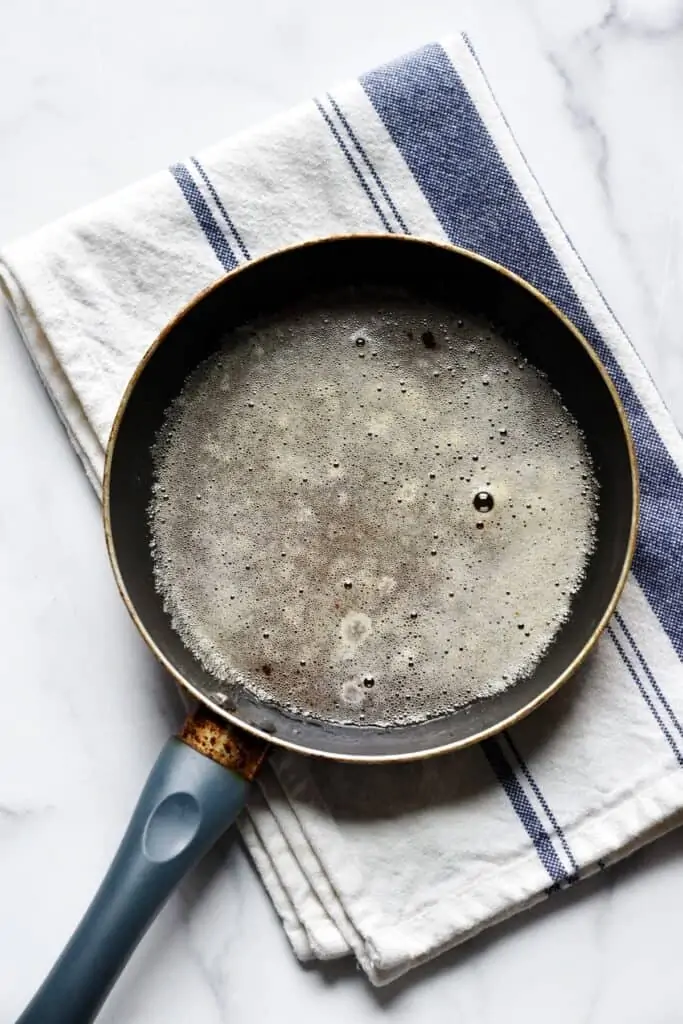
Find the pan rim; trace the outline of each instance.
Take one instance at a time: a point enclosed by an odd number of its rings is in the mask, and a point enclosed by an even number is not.
[[[639,481],[638,466],[632,434],[621,399],[607,370],[586,338],[547,296],[514,272],[490,259],[465,248],[449,243],[402,234],[352,232],[314,238],[272,251],[231,270],[194,296],[163,328],[141,358],[128,382],[118,406],[107,443],[102,488],[102,516],[108,557],[119,593],[136,628],[155,657],[189,695],[228,723],[278,747],[298,753],[346,763],[400,763],[424,759],[466,748],[486,740],[519,722],[553,696],[581,665],[594,647],[613,613],[625,586],[636,546],[639,512]],[[592,360],[614,404],[621,426],[630,466],[632,509],[628,540],[619,576],[613,592],[598,622],[578,654],[544,690],[507,717],[469,736],[428,748],[398,753],[376,754],[354,754],[320,749],[267,733],[216,704],[190,682],[158,646],[142,621],[128,592],[119,566],[112,528],[110,494],[112,465],[118,434],[131,397],[143,372],[151,358],[177,324],[209,295],[223,286],[229,280],[263,262],[288,253],[331,242],[388,239],[445,250],[484,265],[508,278],[546,306],[567,328]]]

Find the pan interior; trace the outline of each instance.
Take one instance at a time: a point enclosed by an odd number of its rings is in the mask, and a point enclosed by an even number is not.
[[[111,465],[109,502],[115,552],[125,587],[155,645],[196,690],[247,723],[275,732],[273,738],[338,755],[369,757],[398,756],[466,740],[525,708],[580,654],[611,598],[628,548],[630,516],[620,519],[601,438],[610,428],[622,454],[626,446],[618,411],[599,372],[571,331],[534,295],[491,268],[453,251],[394,239],[348,239],[281,254],[229,278],[177,323],[143,369],[121,421]],[[157,519],[176,509],[175,533],[186,567],[182,602],[166,587],[166,610],[157,592],[148,546],[166,543],[174,531],[150,530],[146,512],[153,494],[155,460],[150,453],[169,404],[175,401],[190,373],[197,382],[213,374],[214,393],[234,405],[223,425],[234,437],[230,452],[201,407],[193,429],[194,448],[172,465],[170,494],[155,493]],[[219,578],[230,581],[233,620],[241,619],[237,665],[215,641],[209,652],[180,618],[189,590],[206,601],[221,585],[210,564],[233,551],[236,557]],[[224,458],[222,485],[211,499],[209,478],[200,472],[207,445]],[[220,508],[227,512],[221,553],[206,542]],[[260,609],[249,603],[258,574],[271,581]],[[628,451],[620,467],[621,499],[632,497]],[[191,407],[189,387],[176,407],[175,428]],[[590,463],[601,493],[594,529]],[[617,528],[615,541],[604,528],[607,514]],[[518,350],[499,340],[499,330],[511,338]],[[263,534],[279,509],[279,526]]]
[[[489,320],[396,290],[358,287],[318,294],[228,333],[218,351],[193,372],[170,411],[155,447],[155,495],[150,506],[156,582],[176,630],[204,667],[216,677],[218,699],[235,701],[235,689],[245,686],[265,703],[340,724],[387,726],[415,724],[497,694],[531,672],[569,612],[571,596],[579,588],[593,544],[595,500],[590,461],[580,429],[546,379],[532,369]]]

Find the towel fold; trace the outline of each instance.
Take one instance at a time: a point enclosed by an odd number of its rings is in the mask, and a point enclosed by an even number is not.
[[[382,984],[483,929],[594,872],[677,824],[683,814],[683,443],[642,365],[551,210],[499,109],[467,39],[457,37],[406,56],[258,128],[206,151],[6,247],[0,259],[0,277],[17,325],[94,486],[100,488],[104,449],[119,399],[137,362],[164,324],[199,291],[245,260],[300,240],[348,231],[408,233],[452,242],[474,250],[512,269],[547,294],[587,337],[608,368],[631,421],[641,471],[641,524],[635,562],[618,610],[588,663],[550,702],[508,732],[467,751],[408,766],[347,766],[275,752],[239,827],[298,957],[327,959],[353,953],[373,983]]]

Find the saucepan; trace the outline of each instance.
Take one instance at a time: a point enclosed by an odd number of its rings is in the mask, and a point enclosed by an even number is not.
[[[518,721],[555,693],[587,656],[608,621],[624,585],[634,549],[638,501],[637,465],[625,414],[611,380],[586,340],[544,296],[515,275],[486,259],[455,247],[405,237],[350,235],[301,244],[239,267],[201,294],[161,333],[136,370],[118,410],[108,447],[103,492],[106,541],[116,582],[134,623],[155,655],[198,706],[175,738],[169,739],[153,768],[107,876],[58,961],[20,1019],[23,1024],[84,1024],[93,1020],[135,946],[178,882],[235,820],[248,796],[249,786],[268,750],[272,747],[349,762],[401,762],[451,752],[483,740]],[[234,686],[229,696],[180,636],[155,583],[149,511],[154,488],[154,447],[167,412],[196,368],[218,349],[229,330],[330,288],[346,289],[365,286],[398,288],[486,316],[513,340],[519,355],[547,379],[582,432],[592,463],[597,497],[593,543],[582,579],[572,596],[569,612],[540,658],[511,686],[449,712],[409,724],[385,725],[332,721],[262,700],[251,688]]]

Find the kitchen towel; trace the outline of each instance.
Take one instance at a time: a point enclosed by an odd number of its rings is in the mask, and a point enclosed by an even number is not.
[[[510,131],[466,37],[457,37],[412,53],[248,133],[240,135],[8,246],[1,255],[0,276],[20,332],[95,487],[100,487],[104,447],[121,394],[137,362],[163,325],[200,290],[247,259],[307,238],[351,231],[408,233],[458,243],[505,265],[547,294],[587,337],[609,370],[630,419],[639,458],[642,490],[641,524],[634,565],[617,612],[589,662],[549,703],[514,728],[465,752],[407,766],[343,766],[276,751],[241,822],[242,835],[300,959],[355,955],[373,983],[383,984],[468,937],[603,867],[681,821],[683,812],[683,443],[642,365],[554,215]]]

